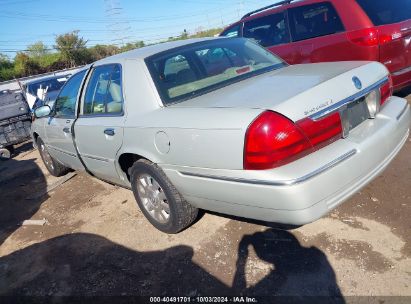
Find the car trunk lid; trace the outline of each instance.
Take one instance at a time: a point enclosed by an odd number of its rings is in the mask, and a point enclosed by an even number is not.
[[[295,121],[305,118],[323,110],[347,98],[372,85],[387,76],[387,71],[382,64],[374,62],[337,62],[333,63],[321,63],[290,66],[241,81],[214,91],[191,99],[171,106],[172,107],[215,108],[249,108],[275,111]],[[353,77],[357,77],[361,82],[361,89],[356,88],[353,81]]]

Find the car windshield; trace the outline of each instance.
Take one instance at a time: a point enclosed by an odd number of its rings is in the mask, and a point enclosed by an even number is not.
[[[157,54],[146,59],[146,62],[164,104],[168,104],[182,101],[198,95],[203,94],[230,84],[271,70],[281,68],[287,64],[279,58],[253,42],[243,38],[227,38],[200,42],[188,45]]]
[[[64,85],[67,80],[67,77],[58,77],[60,78],[55,78],[28,84],[28,92],[33,95],[36,96],[37,94],[37,90],[41,88],[41,89],[45,89],[48,87],[47,91],[50,92],[55,91],[59,91],[63,85]]]

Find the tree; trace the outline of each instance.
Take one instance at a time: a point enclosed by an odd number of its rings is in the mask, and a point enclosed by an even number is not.
[[[85,40],[81,37],[79,37],[78,32],[80,31],[73,31],[73,32],[60,35],[56,36],[56,45],[54,46],[61,54],[62,58],[66,63],[66,67],[75,67],[75,66],[87,63],[88,59],[89,53],[86,48],[87,40]]]
[[[37,74],[44,72],[43,71],[39,65],[26,54],[22,52],[18,52],[15,57],[14,60],[14,68],[15,76],[20,77],[22,77]]]
[[[49,51],[47,47],[43,42],[39,41],[35,43],[28,46],[27,49],[27,53],[29,57],[37,59],[44,56],[49,53]]]
[[[102,59],[106,57],[114,55],[120,52],[119,48],[117,46],[111,45],[96,45],[90,48],[89,49],[89,53],[90,51],[92,61],[94,61]]]
[[[6,55],[0,53],[0,81],[3,81],[8,80],[13,78],[14,74],[13,64]]]
[[[120,48],[120,52],[123,52],[139,48],[144,47],[145,45],[144,41],[137,41],[133,43],[128,43]]]

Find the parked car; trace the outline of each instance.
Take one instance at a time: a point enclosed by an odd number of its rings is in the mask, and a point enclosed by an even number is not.
[[[28,82],[24,84],[26,98],[31,109],[35,109],[35,108],[46,104],[52,107],[55,100],[61,88],[72,74],[65,74],[67,75],[54,76],[50,76]]]
[[[5,159],[9,159],[14,151],[13,146],[23,142],[31,138],[30,134],[31,120],[30,109],[21,91],[16,91],[4,90],[0,92],[0,158]]]
[[[84,170],[101,179],[132,189],[142,212],[155,227],[167,233],[175,233],[190,225],[196,217],[198,208],[244,217],[273,222],[300,225],[316,220],[337,206],[373,179],[389,164],[408,138],[411,113],[407,100],[392,96],[392,82],[387,69],[378,62],[354,62],[324,63],[290,66],[281,59],[250,40],[242,38],[210,38],[165,43],[127,52],[98,61],[70,78],[60,92],[53,109],[45,105],[35,110],[36,119],[32,128],[33,138],[50,173],[59,176],[71,169]]]
[[[293,1],[289,0],[265,7],[247,14],[239,21],[230,26],[222,32],[220,36],[238,36],[253,39],[291,64],[323,62],[361,60],[379,61],[385,65],[392,74],[395,92],[411,84],[411,0],[405,0],[311,0]]]

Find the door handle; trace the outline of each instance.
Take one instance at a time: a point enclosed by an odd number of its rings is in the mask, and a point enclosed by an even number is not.
[[[66,127],[64,129],[63,127],[63,132],[69,134],[71,133],[70,128]]]
[[[115,130],[110,128],[104,130],[104,134],[108,135],[109,136],[114,136],[115,134]]]

